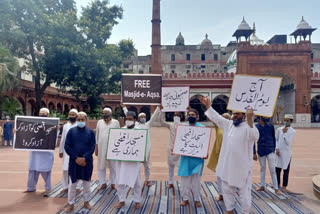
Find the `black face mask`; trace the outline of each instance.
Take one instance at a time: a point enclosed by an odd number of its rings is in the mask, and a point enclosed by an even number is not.
[[[77,122],[76,121],[76,117],[70,117],[68,118],[71,123]]]
[[[104,114],[103,117],[103,119],[109,119],[111,115],[107,114]]]
[[[38,117],[48,117],[48,115],[41,115]]]
[[[194,124],[196,122],[196,118],[194,117],[189,116],[188,119],[189,123]]]

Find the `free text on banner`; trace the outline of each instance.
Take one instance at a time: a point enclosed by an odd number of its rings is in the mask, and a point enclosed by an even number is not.
[[[188,87],[162,87],[162,96],[161,103],[163,107],[162,112],[183,112],[187,111],[187,107],[189,106],[189,94],[190,88]]]
[[[243,75],[235,75],[233,82],[231,94],[229,100],[227,109],[234,111],[246,112],[247,108],[252,108],[255,114],[261,116],[272,117],[274,109],[275,108],[279,92],[282,80],[282,77],[257,76]]]
[[[15,116],[15,129],[16,131],[14,137],[14,144],[13,148],[16,150],[22,150],[43,151],[54,150],[56,145],[57,135],[57,127],[59,122],[58,118],[33,117],[30,116]]]
[[[123,104],[131,104],[154,105],[159,105],[161,102],[161,93],[162,79],[162,75],[160,74],[122,74],[122,92],[121,96]]]
[[[178,125],[176,131],[174,145],[172,154],[174,154],[186,156],[198,157],[203,158],[207,157],[210,143],[211,133],[211,128],[207,127],[190,126],[186,125]]]
[[[144,129],[125,129],[110,129],[109,134],[106,159],[108,160],[131,161],[137,162],[141,162],[145,161],[146,156],[147,142],[147,138],[148,130]]]

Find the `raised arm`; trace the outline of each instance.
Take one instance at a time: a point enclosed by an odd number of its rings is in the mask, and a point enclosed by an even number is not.
[[[217,113],[211,106],[211,104],[208,96],[204,97],[201,97],[200,100],[202,104],[206,107],[207,111],[205,113],[206,116],[220,128],[223,129],[229,124],[230,120],[226,119]]]
[[[160,115],[161,113],[160,117],[160,121],[161,125],[169,129],[170,129],[170,123],[166,122],[165,119],[165,112],[161,112]]]
[[[150,119],[147,123],[150,128],[151,128],[156,120],[156,119],[160,117],[160,109],[158,106],[155,111],[152,115]]]

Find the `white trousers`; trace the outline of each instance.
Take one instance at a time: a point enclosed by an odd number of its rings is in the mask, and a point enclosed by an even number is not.
[[[190,176],[181,176],[181,191],[182,199],[183,201],[190,200],[192,197],[191,192],[192,192],[194,197],[194,201],[200,201],[201,180],[201,178],[200,174],[194,174]]]
[[[144,167],[145,181],[149,181],[150,175],[150,154],[149,154],[145,162],[143,163]]]
[[[173,184],[174,182],[174,171],[175,165],[168,165],[169,171],[169,184]]]
[[[135,203],[139,203],[141,202],[142,184],[141,178],[140,175],[137,178],[137,179],[133,188],[133,200]],[[116,186],[118,198],[119,198],[119,202],[125,202],[127,194],[126,189],[126,185],[122,184]]]
[[[261,186],[265,186],[265,182],[266,166],[266,162],[268,159],[268,165],[270,174],[272,179],[273,187],[276,190],[278,190],[278,183],[277,181],[275,165],[276,161],[276,155],[274,152],[267,155],[260,157],[259,155],[260,169],[260,184]]]
[[[72,205],[75,203],[76,193],[77,183],[81,180],[77,180],[77,182],[73,183],[72,184],[71,178],[69,182],[68,198],[68,202],[71,206]],[[90,192],[91,194],[90,183],[91,183],[90,181],[86,181],[82,180],[83,188],[83,199],[86,203],[87,202],[90,200]]]
[[[220,177],[218,175],[217,177],[217,184],[218,194],[221,195],[222,195],[222,181]]]
[[[28,180],[27,189],[29,191],[35,191],[36,189],[37,184],[39,177],[40,173],[45,183],[45,188],[46,190],[50,190],[51,188],[51,171],[45,172],[41,172],[33,170],[29,170],[28,176]]]
[[[62,182],[61,180],[63,190],[65,190],[69,188],[69,182],[68,184],[69,178],[68,172],[67,170],[63,170],[62,177]],[[81,181],[77,182],[77,187],[75,188],[80,189],[81,187],[81,182],[79,182]]]
[[[109,184],[115,184],[116,182],[116,172],[115,168],[113,164],[110,164],[109,173]],[[105,184],[106,184],[107,180],[106,179],[106,173],[107,169],[106,168],[104,169],[98,169],[98,176],[100,185]]]
[[[239,196],[241,208],[243,214],[248,214],[250,213],[251,203],[251,171],[244,186],[242,188],[238,188],[233,186],[228,185],[228,183],[224,181],[222,181],[222,189],[223,197],[226,208],[227,211],[231,211],[234,210],[236,202],[236,197]]]
[[[12,146],[12,140],[4,140],[4,146],[7,146],[8,145]],[[8,142],[10,142],[8,143]],[[10,143],[10,144],[9,144]]]

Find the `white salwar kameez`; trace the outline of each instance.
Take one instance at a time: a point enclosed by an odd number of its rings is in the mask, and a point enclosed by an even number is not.
[[[137,203],[141,203],[141,197],[142,183],[140,173],[140,171],[142,163],[140,162],[118,161],[115,161],[116,183],[117,194],[120,202],[125,202],[126,198],[126,194],[125,187],[128,186],[132,188],[133,188],[133,201]],[[126,128],[128,127],[124,127],[122,128]]]
[[[285,170],[287,169],[291,159],[292,153],[292,142],[296,132],[292,127],[289,127],[286,133],[283,133],[283,128],[286,128],[284,127],[280,127],[277,129],[276,136],[276,149],[279,149],[280,153],[280,156],[276,156],[276,166],[277,168],[281,168]]]
[[[148,130],[147,143],[147,155],[146,160],[144,163],[144,168],[145,180],[148,181],[149,181],[150,175],[150,162],[151,144],[150,136],[151,134],[151,129],[154,124],[155,120],[161,115],[159,114],[160,110],[158,106],[155,111],[152,115],[149,121],[143,124],[138,122],[137,124],[136,122],[136,126],[135,128],[143,129],[147,129]],[[123,108],[125,114],[127,114],[128,111],[126,107]]]
[[[178,164],[180,159],[180,155],[173,155],[172,152],[174,141],[176,128],[178,124],[181,124],[181,122],[177,122],[169,123],[165,121],[165,113],[161,113],[160,121],[162,126],[163,126],[169,129],[170,133],[170,139],[168,148],[167,153],[168,157],[167,160],[169,172],[169,184],[173,184],[174,178],[174,169],[177,164]]]
[[[249,213],[251,205],[251,175],[253,163],[253,143],[259,139],[259,132],[254,125],[252,129],[246,122],[242,122],[238,127],[234,126],[232,120],[228,120],[219,115],[211,106],[205,113],[208,118],[222,128],[224,132],[223,141],[216,171],[217,176],[222,180],[222,191],[227,211],[230,211],[234,209],[237,192],[239,193],[240,200],[243,213]]]
[[[64,147],[67,134],[70,129],[77,126],[77,124],[76,123],[72,124],[69,122],[63,126],[63,130],[61,139],[59,149],[59,153],[63,153],[63,162],[62,185],[63,190],[68,189],[68,174],[69,160],[69,156],[65,151]]]
[[[97,165],[98,170],[98,174],[100,185],[105,184],[106,184],[106,168],[108,167],[110,171],[109,176],[109,183],[111,184],[115,184],[115,163],[114,161],[106,160],[107,147],[109,134],[109,129],[112,128],[120,128],[120,125],[118,120],[112,119],[108,124],[102,119],[98,121],[96,128],[96,143],[98,146],[98,161]]]

